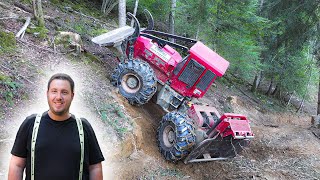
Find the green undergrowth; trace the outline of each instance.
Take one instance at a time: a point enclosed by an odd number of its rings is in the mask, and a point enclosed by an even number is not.
[[[268,97],[267,95],[259,93],[254,93],[259,102],[262,104],[264,108],[270,110],[268,111],[281,112],[288,111],[292,111],[291,107],[290,106],[286,107],[285,108],[284,104],[280,102],[282,101],[276,99],[272,97]]]
[[[27,4],[32,4],[32,0],[21,0],[22,3]]]
[[[32,27],[28,27],[26,30],[27,33],[32,34],[36,37],[40,38],[41,39],[46,39],[48,37],[48,33],[49,31],[46,27],[42,26],[36,26]]]
[[[103,122],[107,125],[113,129],[117,136],[119,138],[123,140],[126,134],[132,132],[134,124],[130,117],[126,112],[124,106],[118,104],[118,103],[114,98],[110,96],[108,90],[106,90],[106,93],[100,94],[95,93],[90,91],[86,92],[84,96],[85,100],[92,104],[94,108],[99,116],[102,122]],[[105,82],[100,82],[103,83]]]
[[[75,32],[76,32],[81,35],[90,35],[88,36],[94,37],[105,33],[109,31],[101,24],[97,23],[95,23],[89,19],[77,17],[68,17],[64,22],[65,24],[75,30]]]
[[[93,1],[77,0],[79,1],[66,0],[62,1],[58,0],[51,0],[51,4],[52,3],[57,6],[63,11],[74,11],[72,10],[97,18],[101,18],[106,16],[100,11],[101,4]]]
[[[65,0],[62,2],[58,0],[54,0],[52,1],[51,1],[54,5],[59,7],[61,11],[65,12],[66,13],[71,15],[66,18],[67,19],[63,19],[65,25],[71,28],[76,32],[81,35],[88,35],[92,37],[108,32],[107,28],[104,26],[106,25],[101,22],[110,19],[110,16],[105,16],[100,10],[101,6],[100,2],[98,5],[96,2],[90,1],[86,1],[82,0],[78,1]],[[97,22],[96,20],[101,20]]]
[[[145,171],[146,173],[142,176],[138,178],[141,180],[157,179],[161,177],[161,179],[168,179],[175,178],[180,179],[187,178],[182,172],[176,169],[160,168],[159,168],[155,170],[145,169]]]
[[[102,106],[99,110],[100,118],[101,116],[102,121],[108,124],[116,131],[119,136],[119,137],[123,138],[124,136],[127,132],[132,130],[132,122],[129,117],[125,112],[125,111],[124,107],[119,105],[117,102],[112,102],[114,103],[107,103]]]
[[[11,32],[7,33],[7,32],[0,31],[0,54],[7,53],[13,53],[16,49],[16,42],[15,35]]]
[[[70,60],[74,63],[78,63],[81,62],[85,64],[86,65],[90,65],[91,68],[99,70],[100,69],[102,65],[101,64],[101,60],[99,58],[92,54],[87,52],[83,52],[85,53],[78,54],[72,53],[68,55],[67,55]]]
[[[11,77],[3,74],[4,73],[0,72],[0,112],[0,116],[2,116],[6,108],[11,107],[13,106],[16,99],[22,99],[25,97],[21,90],[23,86],[23,85],[14,80],[15,79]]]

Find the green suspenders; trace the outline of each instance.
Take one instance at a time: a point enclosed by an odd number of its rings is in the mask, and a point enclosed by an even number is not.
[[[42,114],[37,114],[34,124],[33,129],[31,143],[31,180],[34,180],[34,170],[35,154],[35,147],[38,131],[39,127]]]
[[[43,114],[37,114],[33,128],[32,136],[31,141],[31,180],[34,180],[34,176],[35,156],[35,147],[37,138],[38,130],[39,128],[42,115]],[[80,167],[79,172],[79,180],[82,180],[83,169],[84,153],[84,136],[82,122],[80,118],[76,117],[76,119],[78,130],[80,143],[81,151]]]
[[[80,142],[81,150],[80,168],[79,171],[79,180],[82,180],[83,169],[84,153],[84,136],[82,122],[80,118],[76,117],[76,119],[78,130]]]

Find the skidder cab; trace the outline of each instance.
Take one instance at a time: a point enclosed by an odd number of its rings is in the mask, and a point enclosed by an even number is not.
[[[192,104],[191,100],[194,98],[199,98],[203,97],[217,77],[222,77],[229,66],[229,62],[199,41],[192,39],[153,30],[153,18],[149,12],[145,11],[148,18],[148,27],[141,31],[139,21],[129,12],[128,16],[134,19],[135,24],[134,28],[128,26],[122,27],[101,35],[92,39],[93,42],[99,45],[113,49],[118,53],[120,62],[111,75],[111,83],[119,89],[120,94],[128,100],[131,105],[142,105],[146,103],[154,96],[156,96],[156,103],[162,107],[167,113],[161,120],[157,135],[158,144],[160,151],[166,159],[173,162],[184,159],[184,163],[193,162],[219,160],[234,157],[246,146],[248,145],[253,136],[248,120],[244,115],[228,113],[221,115],[214,107]],[[160,37],[172,38],[190,45],[190,49],[183,45],[174,43]],[[174,48],[184,51],[187,55],[183,57]]]
[[[192,98],[201,98],[206,92],[217,77],[221,77],[228,68],[229,62],[224,59],[202,43],[198,41],[192,40],[194,45],[188,50],[185,48],[182,49],[187,51],[188,55],[184,58],[181,57],[179,53],[168,45],[167,44],[161,47],[161,43],[154,43],[160,40],[144,33],[153,33],[157,31],[154,31],[149,30],[141,34],[141,36],[137,38],[135,45],[134,58],[142,59],[149,63],[151,67],[152,67],[159,82],[162,86],[157,96],[157,102],[165,111],[171,111],[179,108],[185,99],[189,100]],[[190,43],[190,39],[179,37],[180,40],[188,40]],[[168,34],[162,33],[163,36]],[[177,35],[172,37],[178,37]]]

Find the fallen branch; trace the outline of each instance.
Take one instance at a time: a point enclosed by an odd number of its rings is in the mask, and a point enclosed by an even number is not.
[[[33,14],[33,10],[28,7],[27,7],[24,5],[18,2],[14,2],[14,5],[19,8],[22,9],[22,10],[27,12]]]
[[[9,9],[10,11],[10,7],[7,5],[1,2],[0,1],[0,5],[2,8]]]
[[[279,128],[279,125],[266,124],[262,124],[265,126],[275,128]]]
[[[22,39],[27,28],[30,23],[31,19],[31,17],[27,17],[26,20],[25,24],[24,24],[20,30],[18,32],[15,37],[18,38],[20,37]]]
[[[4,17],[0,18],[0,20],[13,19],[18,19],[20,17],[16,17],[12,16],[13,17]]]

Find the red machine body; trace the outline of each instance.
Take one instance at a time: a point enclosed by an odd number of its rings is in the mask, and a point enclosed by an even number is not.
[[[215,107],[199,105],[192,105],[188,110],[188,116],[193,119],[197,126],[197,127],[209,133],[207,135],[212,138],[219,134],[222,138],[231,135],[235,139],[242,139],[246,138],[248,139],[253,138],[253,134],[250,127],[250,123],[246,116],[239,114],[230,113],[226,113],[221,116]],[[211,132],[207,130],[212,129]]]
[[[223,77],[230,63],[199,41],[184,37],[153,30],[153,18],[148,10],[149,17],[148,22],[151,22],[147,28],[140,31],[140,24],[134,15],[128,12],[128,16],[132,17],[135,23],[135,29],[129,26],[125,26],[96,37],[91,40],[100,46],[113,47],[117,50],[120,55],[119,60],[121,61],[111,75],[111,83],[119,88],[119,93],[128,100],[131,105],[144,105],[156,95],[156,102],[164,110],[168,112],[161,120],[157,133],[157,140],[160,151],[167,160],[174,162],[184,159],[184,163],[221,160],[235,157],[245,147],[249,145],[250,141],[254,136],[250,127],[249,121],[246,116],[238,114],[226,113],[221,116],[215,107],[199,105],[192,105],[192,98],[199,98],[203,97],[217,77]],[[154,35],[183,41],[187,44],[192,44],[191,48],[154,36]],[[178,48],[188,54],[186,57],[182,57],[174,48]]]
[[[225,73],[230,63],[220,56],[202,43],[200,42],[195,43],[190,49],[188,57],[182,58],[181,55],[175,50],[167,45],[162,48],[150,39],[139,35],[134,45],[134,58],[140,58],[152,65],[158,80],[164,83],[163,84],[170,80],[170,86],[176,91],[183,96],[199,98],[203,97],[212,83],[213,83],[217,76],[221,77]]]

